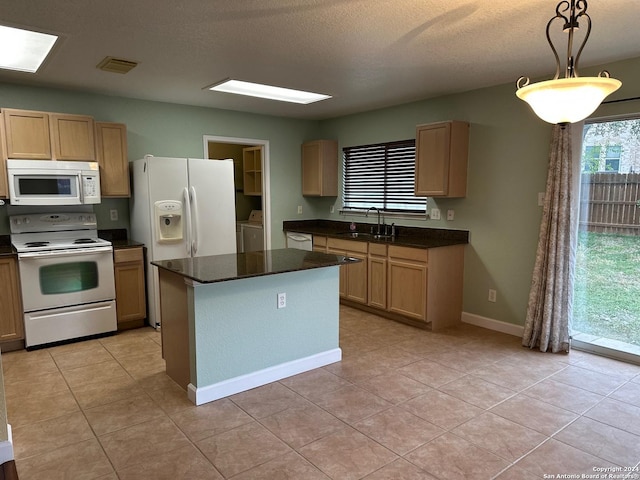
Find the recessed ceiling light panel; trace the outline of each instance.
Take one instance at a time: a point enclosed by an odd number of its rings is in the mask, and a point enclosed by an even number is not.
[[[210,90],[236,94],[281,101],[302,104],[308,104],[331,98],[331,96],[327,95],[297,90],[260,84],[230,79],[218,84],[208,87]]]
[[[10,27],[0,25],[0,68],[31,73],[35,73],[44,61],[56,42],[58,37],[54,35],[31,31]]]

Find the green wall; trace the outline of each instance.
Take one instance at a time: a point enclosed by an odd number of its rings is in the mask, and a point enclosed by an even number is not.
[[[315,137],[318,127],[318,122],[243,113],[224,110],[188,106],[66,91],[4,84],[0,83],[0,106],[7,108],[16,108],[92,115],[97,121],[111,121],[125,123],[127,127],[129,160],[134,160],[148,154],[162,156],[204,158],[203,135],[234,137],[269,140],[272,183],[271,208],[271,223],[274,240],[273,248],[283,247],[282,221],[297,216],[297,205],[304,204],[300,184],[300,144]],[[98,217],[99,228],[127,228],[129,224],[128,199],[105,199],[99,206],[93,207]],[[0,234],[9,234],[9,229],[6,207],[0,207]],[[109,209],[117,208],[120,217],[118,222],[110,222]],[[304,208],[305,218],[313,218],[313,211],[309,208]]]
[[[542,208],[537,206],[537,195],[545,186],[551,126],[534,117],[527,105],[515,97],[515,83],[458,94],[319,122],[273,117],[219,110],[39,88],[0,84],[0,106],[93,115],[97,120],[127,123],[130,160],[148,153],[160,156],[203,156],[202,135],[210,135],[266,139],[270,141],[272,249],[285,246],[281,226],[284,219],[327,218],[348,221],[352,218],[329,213],[331,205],[341,208],[340,198],[302,198],[300,187],[300,145],[303,141],[320,138],[336,138],[340,147],[412,138],[417,124],[454,119],[470,122],[470,143],[468,193],[465,199],[428,200],[429,209],[436,206],[446,215],[447,209],[455,209],[455,220],[396,221],[397,224],[470,230],[470,240],[465,261],[464,312],[517,325],[524,323]],[[623,86],[614,98],[640,97],[640,58],[605,65],[614,77],[622,80]],[[128,227],[127,200],[105,200],[97,210],[100,228]],[[605,116],[640,112],[640,101],[632,101],[602,106],[593,116]],[[0,234],[9,233],[5,207],[0,207]],[[120,222],[109,222],[110,208],[118,208],[121,218]],[[496,303],[487,302],[488,288],[495,288],[498,293]],[[303,205],[303,215],[297,215],[297,205]],[[596,73],[585,68],[583,75]]]

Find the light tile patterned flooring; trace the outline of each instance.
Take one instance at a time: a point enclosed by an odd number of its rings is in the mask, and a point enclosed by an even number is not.
[[[106,338],[30,352],[2,354],[9,420],[12,425],[16,460],[20,479],[171,479],[299,480],[332,479],[533,479],[555,474],[594,474],[594,468],[636,467],[640,461],[640,367],[576,351],[568,355],[552,355],[524,349],[517,338],[466,325],[440,334],[423,331],[341,306],[342,362],[198,407],[187,402],[186,394],[163,373],[159,333],[144,328]]]

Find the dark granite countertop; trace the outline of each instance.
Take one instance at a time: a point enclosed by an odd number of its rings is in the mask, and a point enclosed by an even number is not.
[[[111,242],[114,249],[133,248],[143,246],[145,244],[131,240],[128,238],[126,229],[109,229],[107,230],[99,230],[98,233],[99,238],[107,240]]]
[[[359,262],[360,260],[337,255],[293,249],[277,249],[263,251],[167,260],[150,262],[158,267],[178,274],[201,283],[210,283],[236,280],[246,278],[341,265],[347,263]]]
[[[0,235],[0,257],[5,256],[13,256],[17,255],[16,251],[13,248],[10,239],[10,235]]]
[[[358,241],[379,243],[418,248],[432,248],[469,243],[469,232],[464,230],[442,229],[399,226],[395,227],[396,233],[394,237],[381,238],[375,239],[370,233],[372,225],[375,229],[376,224],[366,223],[356,223],[356,232],[360,232],[358,236],[351,236],[350,222],[315,219],[317,220],[283,221],[283,231],[305,233]]]

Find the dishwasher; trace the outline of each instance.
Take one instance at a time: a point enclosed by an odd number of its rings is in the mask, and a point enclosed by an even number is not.
[[[310,234],[294,232],[286,232],[286,248],[295,248],[303,250],[312,251],[313,243],[313,236]]]

